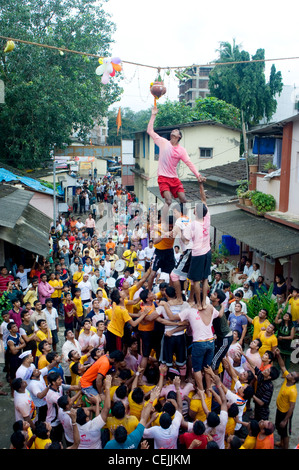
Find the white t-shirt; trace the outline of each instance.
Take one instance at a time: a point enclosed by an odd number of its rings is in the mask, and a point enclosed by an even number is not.
[[[30,269],[24,269],[24,272],[17,271],[16,277],[20,278],[20,284],[22,289],[25,290],[28,286],[28,273],[32,270]]]
[[[225,449],[225,445],[224,443],[226,426],[228,421],[228,415],[227,411],[223,410],[222,409],[219,416],[220,420],[220,424],[215,428],[217,432],[216,433],[213,437],[213,439],[218,445],[220,449]],[[207,422],[205,421],[206,430],[205,432],[206,434],[210,433],[210,432],[212,428],[211,428],[207,426]]]
[[[169,305],[171,312],[175,315],[179,314],[183,309],[189,308],[189,304],[186,302],[184,302],[180,305]],[[163,306],[159,306],[156,310],[158,314],[164,318],[164,319],[169,320],[169,318]],[[176,326],[169,326],[165,325],[165,332],[173,330],[178,327]],[[173,336],[183,335],[184,334],[184,330],[182,330],[182,331],[174,333]]]
[[[45,390],[46,386],[45,382],[42,376],[43,375],[41,375],[38,380],[30,380],[29,384],[27,385],[27,389],[30,393],[33,401],[36,407],[40,407],[46,405],[46,398],[38,398],[37,395]]]
[[[147,260],[151,260],[153,256],[155,249],[154,245],[151,249],[148,245],[146,248],[145,246],[144,253],[146,259],[147,257]]]
[[[90,300],[90,292],[92,289],[92,287],[90,281],[85,281],[87,282],[82,281],[78,284],[78,288],[81,289],[81,297],[82,301],[85,301]]]
[[[102,449],[101,438],[101,429],[105,426],[105,422],[100,415],[83,425],[77,425],[78,427],[80,438],[80,443],[78,449]]]
[[[164,429],[160,426],[154,426],[148,429],[144,429],[143,438],[148,439],[154,439],[154,449],[177,449],[177,442],[179,431],[180,426],[182,418],[182,414],[178,411],[176,411],[172,423],[168,429]]]
[[[235,307],[236,301],[235,301],[231,303],[229,308],[229,312],[234,313],[235,313]],[[242,304],[242,312],[246,314],[247,314],[247,307],[245,302],[241,301],[240,302],[241,306]]]
[[[29,367],[25,367],[22,363],[17,370],[16,373],[16,378],[21,378],[27,382],[28,385],[31,380],[31,377],[33,372],[36,368],[34,364],[30,364],[30,366]],[[49,371],[47,367],[45,367],[40,370],[41,374],[41,378],[49,373]]]
[[[245,406],[246,406],[247,400],[245,400],[240,397],[235,393],[230,390],[227,390],[226,397],[228,404],[237,403],[239,412],[238,416],[240,421],[242,421],[243,414]],[[237,391],[242,385],[241,383],[238,379],[235,385],[234,390]],[[235,428],[235,430],[239,430],[242,426],[242,425],[238,423]]]
[[[202,340],[207,340],[213,337],[212,326],[213,320],[219,316],[219,312],[213,307],[210,323],[206,325],[201,318],[201,312],[195,308],[187,308],[181,311],[179,315],[182,321],[187,320],[189,321],[192,332],[193,340],[194,342]]]
[[[57,404],[58,399],[63,395],[62,388],[63,387],[59,387],[58,391],[55,391],[50,388],[47,393],[46,398],[47,408],[48,406],[47,412],[46,421],[50,423],[52,427],[53,426],[57,426],[60,422],[58,416],[58,411],[59,407]]]
[[[92,346],[94,348],[104,349],[104,348],[106,344],[106,338],[104,334],[103,333],[102,337],[99,337],[98,334],[94,334],[90,339],[89,344],[89,346]]]
[[[6,351],[7,348],[7,339],[10,333],[8,329],[7,328],[8,323],[12,322],[14,321],[11,319],[9,319],[9,322],[7,323],[3,321],[0,326],[0,333],[2,334],[3,346]]]
[[[59,406],[58,412],[58,416],[59,420],[63,427],[66,440],[69,442],[73,443],[73,430],[72,421],[68,413],[61,408]]]
[[[33,417],[35,409],[35,406],[31,396],[28,390],[26,389],[25,388],[25,393],[19,393],[15,391],[14,392],[15,419],[16,421],[21,420],[25,419],[24,418],[29,416],[31,418]]]
[[[69,368],[69,364],[70,364],[68,356],[69,352],[74,350],[78,352],[81,356],[81,347],[79,343],[75,338],[74,340],[75,344],[73,344],[73,342],[68,340],[63,344],[62,349],[62,361],[61,365],[63,369],[65,377],[66,376],[71,376],[71,373]]]
[[[56,330],[56,318],[58,318],[58,314],[56,308],[52,307],[52,309],[51,314],[46,308],[41,311],[44,312],[46,316],[46,321],[48,326],[50,330]]]
[[[187,226],[189,225],[190,221],[190,220],[187,216],[183,215],[177,219],[175,223],[175,227],[177,226],[180,230],[182,234]],[[190,240],[186,245],[182,240],[180,236],[180,244],[182,252],[186,251],[188,249],[192,249],[193,244],[194,243]]]

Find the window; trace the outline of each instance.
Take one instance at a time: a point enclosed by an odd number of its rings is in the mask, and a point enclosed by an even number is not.
[[[200,156],[200,158],[212,158],[213,156],[213,149],[211,148],[199,148]]]

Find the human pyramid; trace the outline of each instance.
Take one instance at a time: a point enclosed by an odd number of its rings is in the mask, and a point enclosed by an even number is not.
[[[96,233],[95,212],[91,212],[84,223],[73,215],[69,221],[52,228],[50,236],[51,247],[49,257],[24,274],[24,266],[19,266],[15,276],[25,281],[19,297],[4,267],[0,273],[7,281],[2,290],[4,296],[14,295],[11,310],[4,312],[1,333],[6,348],[5,365],[15,408],[15,421],[12,426],[11,449],[261,449],[288,448],[291,421],[297,397],[296,385],[299,374],[287,369],[280,343],[274,332],[289,321],[278,316],[273,326],[267,319],[267,311],[257,312],[253,320],[247,316],[244,286],[231,293],[229,283],[221,281],[221,274],[211,275],[210,216],[204,186],[205,179],[197,170],[180,142],[182,135],[179,129],[172,130],[169,141],[154,132],[154,123],[158,110],[154,105],[147,132],[159,148],[158,183],[164,202],[161,212],[151,207],[146,214],[131,210],[135,198],[123,198],[127,193],[114,182],[110,175],[103,180],[84,182],[77,200],[81,216],[81,192],[93,197],[92,205],[109,202],[118,221],[106,232]],[[199,182],[199,200],[190,216],[186,208],[187,199],[176,169],[180,160],[188,166]],[[274,382],[282,371],[283,381],[277,399],[275,417],[270,410]],[[286,350],[294,336],[294,327],[288,323],[289,329],[282,340]],[[65,340],[59,352],[59,329],[64,331]],[[249,337],[247,326],[253,323],[253,335]],[[243,282],[251,286],[248,275],[244,275]],[[129,220],[135,225],[133,231],[128,231]],[[124,264],[123,272],[116,270],[118,264]],[[275,429],[279,437],[278,441],[273,440]]]

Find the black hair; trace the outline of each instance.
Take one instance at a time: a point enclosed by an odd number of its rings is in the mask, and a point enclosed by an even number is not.
[[[143,390],[139,387],[136,387],[132,392],[132,396],[131,394],[132,399],[135,403],[140,404],[143,402],[144,398],[144,394]]]
[[[48,342],[47,340],[43,340],[38,344],[38,348],[41,353],[42,353],[42,352],[44,345],[48,343]]]
[[[229,288],[231,286],[230,282],[226,281],[224,281],[223,285],[223,289]]]
[[[57,380],[61,377],[59,373],[58,372],[50,371],[47,376],[48,383],[51,384]]]
[[[168,297],[173,298],[177,297],[176,296],[176,293],[175,288],[171,286],[167,286],[166,289],[166,291],[165,291]]]
[[[115,431],[114,433],[114,437],[117,443],[122,444],[126,441],[127,437],[127,431],[125,427],[123,426],[118,426]]]
[[[247,373],[247,377],[248,383],[251,383],[254,379],[255,377],[252,371],[250,370],[248,370]]]
[[[237,416],[239,412],[238,407],[236,403],[233,403],[229,406],[228,411],[228,417],[232,417],[233,418]]]
[[[200,420],[196,420],[193,425],[193,430],[194,434],[199,435],[205,434],[204,433],[206,428],[205,427],[204,423]]]
[[[120,302],[120,293],[118,289],[114,289],[111,293],[110,295],[111,301],[116,303],[117,306]]]
[[[254,393],[254,388],[250,385],[248,385],[244,390],[244,399],[247,400],[248,400],[253,397]]]
[[[75,351],[76,353],[76,350],[73,350],[69,351],[68,355],[68,359],[71,360],[72,360],[72,356]]]
[[[167,429],[171,426],[172,422],[171,416],[167,412],[163,412],[161,416],[160,417],[160,425],[162,428],[163,429]]]
[[[68,396],[66,395],[62,395],[57,401],[58,406],[64,410],[66,410],[66,408],[68,404]]]
[[[259,435],[260,429],[258,421],[253,419],[253,420],[250,421],[250,427],[251,433],[253,437],[257,437],[258,433]]]
[[[168,393],[166,398],[168,399],[172,399],[177,400],[177,393],[173,391],[172,391],[168,392]]]
[[[166,412],[171,416],[173,416],[175,413],[176,409],[174,405],[170,402],[166,402],[163,406],[162,411]]]
[[[71,367],[71,371],[76,375],[78,375],[79,371],[79,362],[75,362]]]
[[[127,369],[121,369],[119,372],[119,373],[118,377],[123,380],[125,381],[126,380],[130,379],[132,375],[131,372],[131,370],[126,368]]]
[[[112,414],[115,418],[120,419],[124,418],[125,414],[125,407],[121,401],[118,401],[112,406],[111,411]]]
[[[144,302],[146,302],[146,300],[150,291],[147,289],[143,289],[145,290],[141,291],[139,295],[140,299]]]
[[[61,450],[61,446],[60,442],[56,441],[52,441],[52,442],[47,448],[47,450]]]
[[[259,338],[255,338],[255,341],[257,341],[260,349],[261,345],[262,347],[262,343],[260,339]]]
[[[159,369],[150,367],[145,370],[144,375],[146,378],[149,384],[157,384],[159,379]]]
[[[18,377],[20,378],[17,378],[13,379],[12,383],[11,384],[12,387],[14,391],[18,392],[20,390],[22,383],[22,378]]]
[[[264,352],[268,355],[270,362],[273,362],[274,358],[274,355],[272,351],[270,350],[268,350]]]
[[[45,423],[43,422],[37,422],[35,428],[35,434],[38,438],[43,439],[48,439],[48,431]]]
[[[242,297],[243,299],[243,294],[244,296],[243,291],[239,290],[238,290],[235,294],[235,296]]]
[[[13,326],[17,324],[14,322],[9,322],[7,326],[7,329],[10,331]]]
[[[87,417],[83,408],[81,407],[80,406],[77,410],[77,414],[76,419],[77,424],[82,425],[86,424],[87,420]]]
[[[97,347],[95,348],[93,348],[90,353],[90,357],[94,360],[95,360],[97,353],[99,350]]]
[[[207,206],[201,202],[199,203],[197,203],[195,207],[195,212],[197,217],[200,218],[200,219],[205,217],[208,211]]]
[[[220,423],[220,419],[217,413],[212,411],[208,414],[207,419],[207,423],[209,427],[213,428],[219,425]]]
[[[25,440],[25,436],[24,434],[20,429],[12,434],[10,439],[12,446],[16,449],[22,449],[24,446]]]
[[[235,434],[230,442],[230,449],[233,450],[237,450],[241,447],[242,443],[241,439],[237,436]]]
[[[116,351],[112,351],[109,355],[110,358],[115,360],[115,362],[122,362],[124,359],[124,355],[121,351],[115,350]]]
[[[168,283],[164,282],[162,282],[159,286],[159,290],[164,289],[166,289],[168,287]]]
[[[272,434],[273,432],[274,434],[275,427],[273,423],[271,421],[271,425],[270,429],[266,428],[264,428],[264,432],[266,436],[268,436]]]
[[[50,364],[53,360],[54,362],[54,359],[57,355],[58,353],[56,351],[52,351],[46,354],[46,359]]]
[[[206,449],[210,450],[219,449],[219,444],[218,446],[217,442],[213,441],[209,441],[207,444]]]
[[[280,373],[278,369],[274,366],[271,366],[270,370],[270,374],[271,380],[275,380],[279,377]]]
[[[117,388],[115,392],[116,396],[120,399],[124,399],[127,395],[127,389],[126,385],[122,384],[124,385],[121,385]]]
[[[226,300],[226,296],[224,292],[222,290],[218,289],[216,291],[215,289],[215,294],[216,294],[220,304],[221,304]]]
[[[13,431],[15,432],[24,430],[23,429],[23,420],[18,420],[14,422],[13,427]]]

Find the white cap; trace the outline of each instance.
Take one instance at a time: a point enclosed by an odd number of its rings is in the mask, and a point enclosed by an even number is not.
[[[23,359],[29,355],[33,353],[32,352],[31,350],[28,350],[24,352],[18,357],[21,359]]]

